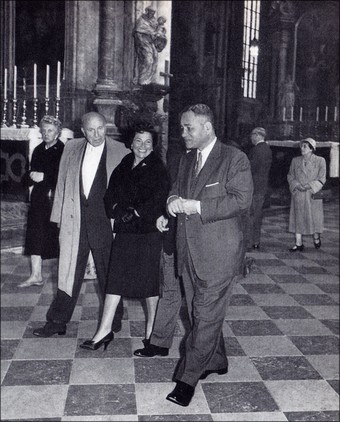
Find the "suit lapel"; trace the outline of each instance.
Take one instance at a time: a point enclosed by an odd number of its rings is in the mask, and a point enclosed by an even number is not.
[[[198,178],[193,194],[195,199],[206,184],[211,174],[216,168],[219,164],[221,154],[221,145],[219,141],[216,142],[205,163],[203,167],[198,176]],[[193,166],[192,169],[193,171]]]
[[[183,193],[183,197],[186,198],[190,198],[192,194],[191,191],[191,187],[193,180],[193,173],[197,155],[197,151],[196,149],[191,151],[186,155],[185,178],[186,182],[185,187],[185,192]]]
[[[70,164],[73,174],[74,174],[75,192],[79,192],[80,183],[80,179],[81,173],[80,175],[84,155],[87,141],[84,138],[84,142],[78,146],[77,147],[77,148],[73,150],[73,152],[72,156],[70,160]]]

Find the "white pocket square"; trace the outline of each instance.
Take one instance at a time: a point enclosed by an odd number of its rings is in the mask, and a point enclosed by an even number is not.
[[[214,182],[216,183],[209,184],[204,187],[209,187],[214,186],[219,184],[219,182]]]

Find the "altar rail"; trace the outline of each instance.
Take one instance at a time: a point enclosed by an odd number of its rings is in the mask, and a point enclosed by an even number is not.
[[[317,141],[316,144],[317,148],[330,148],[329,155],[329,170],[328,168],[329,177],[339,177],[339,142],[325,141]],[[267,142],[270,146],[288,148],[298,148],[300,144],[300,141],[288,140],[268,140]]]

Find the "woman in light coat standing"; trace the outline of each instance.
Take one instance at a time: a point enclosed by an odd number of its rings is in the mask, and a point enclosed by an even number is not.
[[[291,203],[289,221],[289,232],[295,233],[295,245],[289,249],[292,252],[303,251],[304,247],[303,242],[303,235],[313,235],[314,245],[317,250],[321,247],[321,242],[320,235],[323,231],[323,199],[313,199],[314,194],[321,190],[326,180],[326,163],[324,158],[314,154],[316,147],[316,141],[311,138],[307,138],[300,141],[301,156],[294,157],[291,163],[287,178],[291,195]]]

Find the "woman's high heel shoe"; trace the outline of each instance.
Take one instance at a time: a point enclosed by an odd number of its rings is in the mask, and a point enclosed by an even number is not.
[[[103,345],[104,345],[104,351],[105,351],[109,343],[113,340],[114,336],[113,332],[109,332],[107,335],[97,342],[93,342],[92,340],[86,340],[84,343],[80,344],[80,348],[82,348],[90,350],[96,350]]]
[[[321,241],[320,237],[316,239],[314,237],[314,245],[316,249],[319,249],[321,246]]]
[[[302,251],[304,250],[304,246],[303,244],[301,245],[295,245],[291,248],[288,250],[291,252]]]

